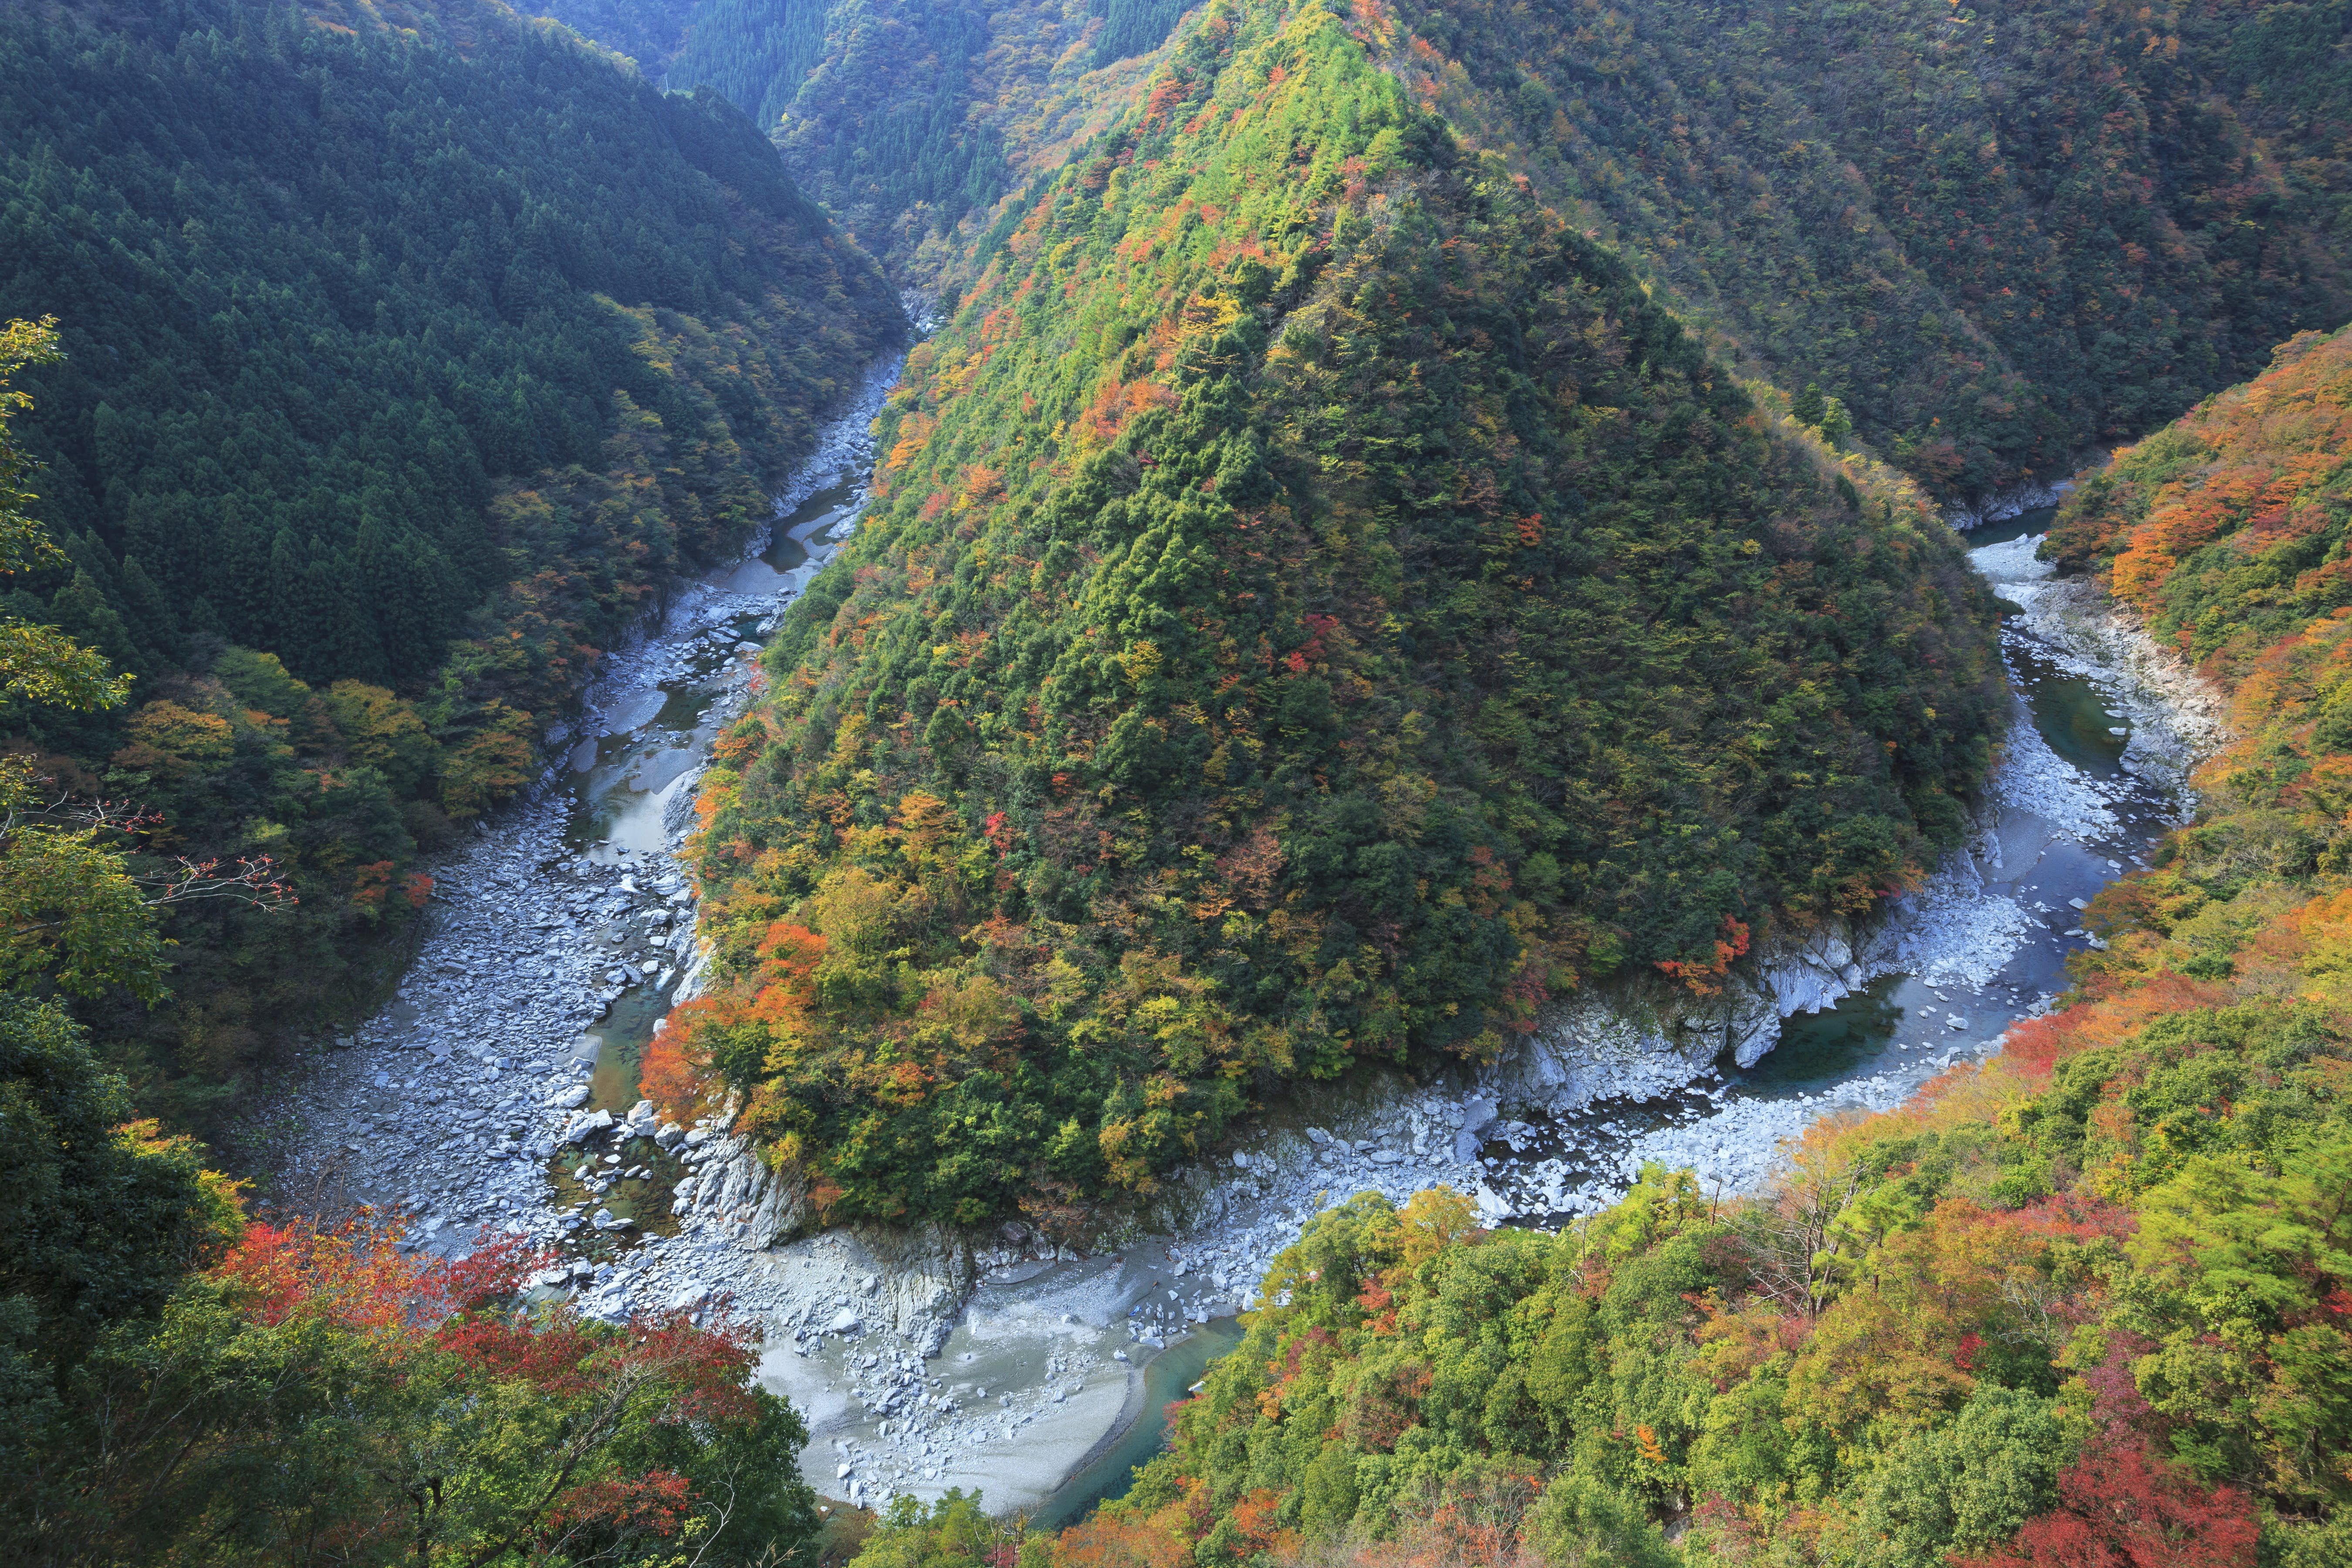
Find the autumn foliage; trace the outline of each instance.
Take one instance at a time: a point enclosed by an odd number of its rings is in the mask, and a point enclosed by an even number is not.
[[[644,1050],[640,1060],[639,1089],[667,1118],[689,1125],[722,1101],[725,1087],[717,1075],[705,1031],[722,1027],[730,1010],[714,998],[698,998],[673,1009]]]
[[[740,1069],[800,1038],[812,1000],[811,977],[825,952],[825,939],[797,924],[774,920],[753,941],[751,971],[725,991],[698,997],[674,1008],[646,1050],[640,1065],[640,1089],[668,1116],[686,1124],[715,1110],[726,1100],[729,1083],[721,1064],[732,1059]]]
[[[2094,570],[2148,620],[2152,632],[2234,685],[2284,635],[2352,602],[2352,575],[2332,548],[2346,536],[2345,499],[2352,491],[2352,333],[2304,332],[2278,348],[2267,372],[2213,397],[2089,476],[2064,507],[2044,549],[2066,568]]]
[[[432,1334],[461,1312],[478,1308],[514,1290],[524,1273],[545,1260],[512,1238],[496,1238],[461,1260],[451,1261],[428,1253],[422,1260],[401,1249],[401,1230],[363,1216],[326,1229],[301,1219],[282,1227],[252,1220],[214,1273],[258,1322],[273,1327],[298,1314],[364,1333],[417,1338]]]
[[[997,214],[949,323],[913,353],[877,423],[889,491],[778,629],[770,690],[704,782],[699,853],[724,1017],[696,1026],[755,1131],[804,1166],[835,1220],[1094,1215],[1149,1198],[1286,1083],[1496,1056],[1569,995],[1621,988],[1671,1015],[1701,1009],[1751,953],[1874,907],[1954,842],[2004,712],[1988,595],[1915,486],[1774,418],[1611,250],[1448,129],[1365,55],[1397,39],[1393,9],[1246,4],[1212,6],[1177,34],[1131,114]],[[766,1018],[765,933],[783,920],[825,942],[783,1018]]]
[[[112,1561],[168,1561],[215,1529],[206,1519],[234,1505],[242,1562],[311,1561],[291,1546],[331,1536],[340,1563],[442,1564],[635,1560],[660,1542],[744,1552],[752,1540],[792,1541],[813,1528],[810,1496],[792,1467],[804,1433],[786,1406],[751,1384],[753,1337],[726,1323],[700,1328],[681,1312],[650,1313],[612,1325],[521,1300],[528,1275],[549,1260],[513,1239],[486,1236],[468,1256],[451,1260],[409,1250],[398,1228],[364,1213],[340,1226],[252,1223],[227,1254],[169,1306],[153,1342],[100,1352],[88,1372],[105,1390],[101,1456],[84,1469],[79,1497],[54,1520],[57,1542]]]
[[[2058,1478],[2059,1507],[2029,1521],[2008,1546],[1989,1554],[1964,1560],[1958,1568],[2250,1568],[2256,1559],[2257,1529],[2246,1495],[2231,1488],[2201,1489],[2179,1469],[2151,1456],[2144,1443],[2128,1439],[2100,1442]]]

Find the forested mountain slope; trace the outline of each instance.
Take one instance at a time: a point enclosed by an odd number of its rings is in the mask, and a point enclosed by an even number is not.
[[[2269,1004],[2333,997],[2324,984],[2279,996],[2267,977],[2275,949],[2297,950],[2352,883],[2352,687],[2345,677],[2352,653],[2352,570],[2344,560],[2352,527],[2352,329],[2301,335],[2278,348],[2273,367],[2251,382],[2218,395],[2083,479],[2042,549],[2066,570],[2091,570],[2149,627],[2230,691],[2232,741],[2198,777],[2201,798],[2197,822],[2174,837],[2155,868],[2116,883],[2092,905],[2110,948],[2083,958],[2092,990],[2134,991],[2183,976],[2231,995],[2250,985]]]
[[[1831,455],[1757,404],[1606,252],[1559,224],[1495,162],[1466,154],[1370,60],[1354,26],[1318,3],[1220,5],[1189,28],[1141,111],[999,222],[957,320],[915,353],[883,419],[882,499],[859,538],[793,610],[767,657],[774,695],[723,742],[703,800],[704,924],[739,991],[701,1004],[671,1037],[751,1094],[752,1122],[806,1166],[835,1218],[953,1216],[1150,1189],[1158,1172],[1202,1150],[1267,1087],[1374,1061],[1486,1056],[1550,998],[1630,977],[1704,995],[1738,953],[1869,906],[1955,841],[2003,707],[1985,592],[1916,492]]]
[[[1398,1],[1360,6],[1381,64],[1477,147],[1502,151],[1572,226],[1617,246],[1740,372],[1840,400],[1865,440],[1942,498],[1969,497],[2149,430],[2210,392],[2259,371],[2273,342],[2352,317],[2352,6],[2339,0],[2242,7],[2219,0],[1979,8],[1931,0],[1888,5],[1689,5],[1678,0]],[[1077,74],[1158,41],[1174,7],[1066,3],[846,0],[827,9],[772,0],[670,0],[692,17],[667,68],[672,84],[717,83],[779,140],[810,189],[898,264],[934,280],[954,270],[947,227],[1064,154],[1076,114],[1124,85]],[[563,15],[596,30],[585,0]]]
[[[2209,392],[2261,369],[2273,345],[2302,329],[2336,327],[2352,315],[2352,11],[2339,0],[2248,7],[2219,1],[1969,7],[1953,0],[1697,5],[1676,0],[1400,0],[1395,68],[1481,143],[1505,148],[1567,215],[1627,248],[1662,288],[1742,355],[1737,363],[1794,392],[1809,382],[1845,402],[1864,437],[1939,495],[1966,496],[2148,430]]]
[[[140,1070],[220,1088],[264,1044],[358,998],[346,943],[408,908],[399,888],[418,847],[530,777],[533,734],[671,572],[730,550],[767,517],[769,486],[810,444],[814,416],[899,328],[880,272],[803,199],[751,126],[717,96],[665,98],[576,40],[490,4],[398,9],[396,32],[362,7],[321,20],[243,0],[198,0],[138,16],[11,11],[0,21],[0,317],[57,318],[67,358],[25,375],[24,443],[46,465],[29,485],[68,560],[11,580],[11,609],[79,634],[140,679],[131,709],[86,716],[11,706],[5,728],[64,789],[137,800],[166,814],[156,847],[274,855],[303,896],[298,912],[182,920],[182,999],[168,1014],[126,1009],[105,1030],[142,1039]]]
[[[1269,1273],[1245,1337],[1173,1411],[1173,1443],[1121,1500],[1054,1536],[984,1517],[964,1499],[901,1509],[868,1542],[856,1568],[1291,1563],[1904,1568],[2336,1568],[2352,1553],[2352,595],[2342,560],[2352,508],[2352,329],[2289,340],[2267,371],[2120,454],[2069,498],[2050,547],[2072,569],[2089,568],[2231,692],[2234,742],[2200,775],[2200,815],[2090,906],[2107,948],[2079,954],[2068,1006],[2011,1028],[2003,1054],[1947,1074],[1900,1111],[1817,1124],[1761,1196],[1721,1204],[1655,1166],[1619,1206],[1559,1233],[1481,1229],[1466,1198],[1434,1191],[1397,1210],[1370,1194],[1322,1213]]]
[[[633,56],[674,90],[709,85],[743,109],[781,147],[795,176],[860,242],[908,275],[934,281],[961,248],[957,235],[1037,167],[1049,167],[1140,79],[1143,57],[1163,42],[1181,8],[1174,0],[542,0],[534,7]]]
[[[546,609],[592,637],[609,634],[630,590],[596,575],[639,576],[716,551],[761,510],[760,485],[803,448],[811,412],[888,329],[872,271],[839,246],[740,118],[713,101],[660,97],[566,41],[519,26],[470,57],[379,33],[340,36],[229,1],[127,38],[16,21],[7,38],[10,208],[0,309],[60,317],[68,364],[31,379],[27,444],[49,460],[40,509],[79,559],[91,539],[111,559],[83,562],[132,640],[107,650],[136,673],[170,662],[181,627],[277,653],[299,677],[413,683],[441,665],[449,641],[502,585],[553,571]],[[608,538],[583,538],[490,514],[499,481],[608,465],[604,444],[626,425],[633,439],[676,442],[683,483]],[[533,646],[535,664],[569,650]]]
[[[533,1258],[509,1234],[457,1262],[409,1256],[415,1242],[364,1211],[340,1223],[247,1224],[242,1184],[207,1170],[194,1139],[165,1134],[101,1059],[62,1000],[111,986],[160,1001],[168,975],[158,909],[185,896],[273,900],[264,877],[206,866],[155,869],[125,852],[120,807],[46,800],[24,756],[0,757],[0,1117],[16,1202],[0,1235],[0,1520],[10,1562],[36,1568],[123,1563],[313,1564],[673,1563],[681,1540],[709,1563],[793,1560],[817,1530],[814,1501],[794,1462],[807,1433],[785,1402],[748,1384],[754,1350],[748,1337],[675,1312],[618,1326],[517,1308]],[[26,574],[62,553],[26,507],[33,464],[16,436],[29,399],[14,384],[23,369],[57,363],[55,332],[23,321],[0,323],[0,572]],[[0,609],[0,680],[14,699],[77,713],[121,709],[130,685],[86,646]]]

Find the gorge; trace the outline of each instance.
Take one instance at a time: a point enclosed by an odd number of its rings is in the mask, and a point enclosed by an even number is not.
[[[61,0],[0,21],[0,1114],[22,1186],[0,1238],[0,1531],[33,1563],[900,1568],[2329,1567],[2352,1552],[2352,329],[2345,0],[2084,7],[1462,0],[185,0],[127,10]]]
[[[1736,1034],[1694,1048],[1601,1007],[1567,1013],[1489,1071],[1298,1096],[1219,1164],[1183,1171],[1164,1205],[1079,1254],[1042,1237],[811,1230],[805,1196],[765,1170],[721,1119],[696,1124],[691,1147],[638,1106],[636,1057],[664,1009],[694,989],[692,870],[673,859],[710,740],[742,711],[746,639],[771,625],[861,513],[872,455],[865,427],[897,373],[883,362],[779,504],[773,547],[685,591],[591,693],[565,762],[438,876],[436,911],[402,998],[309,1074],[300,1097],[257,1113],[287,1138],[298,1180],[334,1179],[353,1197],[408,1212],[425,1247],[462,1253],[482,1226],[560,1246],[536,1291],[616,1322],[637,1309],[727,1307],[771,1345],[761,1376],[811,1420],[805,1471],[820,1493],[857,1504],[961,1490],[1052,1521],[1102,1490],[1097,1455],[1153,1421],[1143,1385],[1156,1358],[1255,1302],[1257,1282],[1312,1213],[1364,1191],[1403,1201],[1440,1184],[1472,1193],[1491,1221],[1556,1227],[1617,1203],[1648,1161],[1694,1171],[1710,1195],[1755,1191],[1786,1141],[1822,1116],[1896,1106],[1938,1072],[1996,1051],[2011,1021],[2044,1011],[2068,986],[2063,959],[2086,946],[2081,908],[2187,812],[2186,772],[2216,741],[2215,700],[2136,632],[2034,558],[2050,509],[1982,525],[1969,537],[1971,563],[2017,611],[2003,632],[2017,713],[1967,848],[1833,956],[1762,975]],[[607,936],[648,909],[677,911],[663,939],[611,952]],[[573,1173],[600,1165],[628,1173],[589,1191]],[[550,931],[543,973],[514,939]]]

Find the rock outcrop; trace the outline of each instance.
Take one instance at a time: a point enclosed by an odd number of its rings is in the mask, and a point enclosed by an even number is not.
[[[1704,1077],[1717,1060],[1727,1056],[1740,1068],[1752,1066],[1777,1044],[1782,1019],[1831,1007],[1870,977],[1848,928],[1840,922],[1733,968],[1710,996],[1658,985],[1610,997],[1573,999],[1545,1010],[1532,1033],[1519,1038],[1480,1079],[1480,1085],[1505,1108],[1561,1113],[1616,1094],[1647,1099]]]

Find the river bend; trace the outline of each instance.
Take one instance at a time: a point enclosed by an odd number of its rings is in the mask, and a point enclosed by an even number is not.
[[[1093,1258],[1049,1247],[1015,1226],[975,1239],[829,1232],[773,1247],[777,1196],[753,1155],[721,1126],[664,1127],[635,1097],[636,1051],[693,974],[694,890],[672,857],[710,740],[748,703],[756,647],[859,517],[871,460],[869,422],[897,371],[881,362],[784,497],[764,549],[677,594],[657,627],[609,662],[540,789],[494,818],[439,873],[433,919],[396,998],[253,1120],[278,1141],[289,1195],[320,1207],[341,1196],[404,1211],[414,1246],[457,1252],[486,1231],[530,1237],[563,1251],[533,1290],[608,1319],[665,1307],[756,1320],[767,1343],[760,1376],[801,1408],[814,1436],[803,1467],[824,1495],[862,1504],[960,1486],[1051,1521],[1117,1489],[1158,1440],[1156,1408],[1223,1343],[1272,1257],[1320,1206],[1366,1189],[1402,1198],[1440,1182],[1473,1192],[1494,1221],[1552,1226],[1614,1201],[1645,1159],[1694,1167],[1713,1190],[1743,1191],[1762,1179],[1779,1143],[1825,1113],[1891,1106],[1948,1066],[1994,1051],[2009,1022],[2044,1009],[2065,985],[2064,958],[2085,944],[2079,907],[2184,813],[2186,769],[2218,732],[2209,701],[2078,584],[2056,584],[2032,555],[2047,510],[1979,530],[1969,558],[2011,606],[2001,637],[2017,711],[1971,844],[1859,944],[1866,983],[1828,1009],[1787,1019],[1779,1047],[1750,1069],[1717,1061],[1687,1082],[1503,1113],[1477,1083],[1367,1080],[1273,1114],[1254,1145],[1175,1182],[1156,1223]]]

